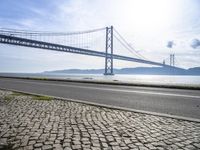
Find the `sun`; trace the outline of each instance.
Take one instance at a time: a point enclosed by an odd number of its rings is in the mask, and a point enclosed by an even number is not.
[[[173,21],[174,9],[173,10],[175,3],[171,0],[128,0],[130,1],[126,1],[125,5],[123,7],[123,11],[126,15],[128,20],[129,20],[129,25],[137,31],[140,32],[155,32],[159,31],[160,32],[164,31],[168,28],[170,27],[170,23]]]

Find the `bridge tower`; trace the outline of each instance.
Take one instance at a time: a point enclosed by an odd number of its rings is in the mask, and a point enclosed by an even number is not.
[[[104,75],[114,75],[113,70],[113,26],[109,27],[106,27],[106,50],[105,65],[105,71]]]
[[[170,66],[175,66],[175,54],[170,54]]]

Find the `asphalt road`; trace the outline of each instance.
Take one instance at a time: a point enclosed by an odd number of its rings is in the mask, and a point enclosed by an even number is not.
[[[167,114],[175,115],[185,117],[200,119],[200,90],[190,90],[172,89],[162,88],[144,87],[124,86],[96,84],[68,82],[54,81],[29,80],[25,79],[0,78],[0,88],[13,89],[22,91],[48,95],[79,100],[96,103],[117,106],[139,110]]]

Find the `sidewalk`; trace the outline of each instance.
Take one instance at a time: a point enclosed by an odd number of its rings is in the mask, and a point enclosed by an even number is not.
[[[83,150],[91,149],[96,150],[101,149],[110,150],[141,149],[139,150],[152,149],[200,149],[200,123],[186,121],[150,115],[100,107],[56,99],[48,99],[41,100],[40,98],[17,94],[7,91],[0,90],[0,149],[5,149],[5,147],[12,147],[12,149],[40,149],[44,150],[51,149],[64,149],[68,150],[73,149],[85,149]]]

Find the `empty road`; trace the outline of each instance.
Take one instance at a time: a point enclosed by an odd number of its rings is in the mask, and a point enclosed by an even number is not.
[[[145,111],[167,114],[175,115],[185,117],[200,119],[200,90],[193,90],[171,89],[164,88],[144,87],[125,86],[111,85],[95,84],[70,82],[52,81],[32,80],[22,79],[4,78],[0,78],[0,88],[4,88],[12,90],[18,90],[26,92],[30,92],[47,95],[54,96],[79,100],[101,104],[123,107],[128,108]]]

